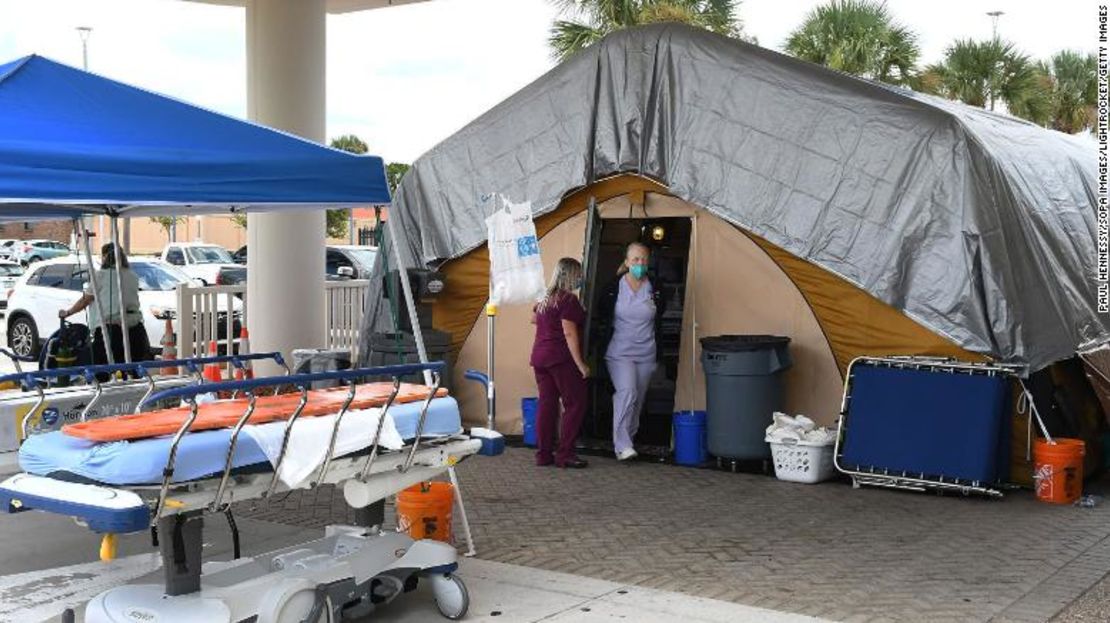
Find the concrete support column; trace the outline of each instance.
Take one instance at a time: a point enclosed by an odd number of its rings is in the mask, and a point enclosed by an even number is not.
[[[259,214],[248,214],[248,325],[254,352],[281,350],[291,365],[291,349],[325,346],[324,273],[325,214],[321,211]],[[326,11],[325,0],[248,0],[246,5],[248,104],[249,119],[320,142],[325,140],[325,101]],[[278,367],[263,366],[259,373],[278,373]]]

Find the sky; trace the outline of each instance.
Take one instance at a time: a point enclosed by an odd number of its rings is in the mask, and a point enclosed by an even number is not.
[[[550,0],[435,0],[380,10],[329,16],[327,58],[327,137],[355,133],[387,161],[409,162],[554,66],[546,41],[550,25],[558,15]],[[238,117],[246,116],[245,11],[239,8],[175,0],[0,0],[0,63],[33,53],[81,67],[82,48],[77,26],[92,27],[87,49],[90,71]],[[993,24],[988,11],[1004,11],[998,22],[999,34],[1033,57],[1046,58],[1059,49],[1096,50],[1098,1],[1087,0],[887,0],[887,5],[894,18],[918,33],[924,64],[941,60],[945,48],[956,38],[990,38]],[[821,0],[743,0],[738,11],[745,28],[762,46],[780,50],[787,36]]]

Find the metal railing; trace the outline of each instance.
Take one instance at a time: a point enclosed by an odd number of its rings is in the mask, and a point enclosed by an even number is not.
[[[228,345],[238,343],[239,329],[246,323],[248,306],[246,284],[219,286],[193,286],[183,283],[177,287],[176,340],[179,358],[206,356],[209,343],[214,340],[223,352],[229,352]],[[360,329],[364,311],[368,280],[325,282],[325,321],[326,348],[350,350],[353,358],[357,358]]]

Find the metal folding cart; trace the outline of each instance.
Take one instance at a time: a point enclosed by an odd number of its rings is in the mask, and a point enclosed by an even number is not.
[[[1002,364],[961,362],[953,359],[913,357],[860,357],[848,366],[834,457],[837,469],[851,478],[855,487],[863,485],[920,491],[950,491],[1001,497],[1010,458],[1010,391],[1013,379],[1021,368]]]

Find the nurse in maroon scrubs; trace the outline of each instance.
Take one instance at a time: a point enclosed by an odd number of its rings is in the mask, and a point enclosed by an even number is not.
[[[573,258],[562,258],[558,262],[544,297],[535,307],[532,322],[537,326],[530,364],[534,368],[538,389],[537,442],[536,464],[541,466],[553,464],[567,468],[584,468],[588,463],[576,456],[575,445],[585,412],[587,396],[587,381],[590,371],[584,360],[581,342],[586,315],[584,307],[575,293],[583,286],[583,274],[581,264]],[[563,410],[561,421],[559,416],[560,402]],[[559,433],[556,444],[556,429]]]

